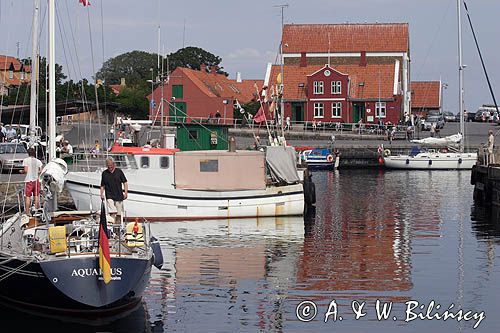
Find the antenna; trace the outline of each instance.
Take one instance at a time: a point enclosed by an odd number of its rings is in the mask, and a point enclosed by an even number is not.
[[[160,70],[160,52],[161,34],[160,15],[161,12],[160,7],[160,0],[158,0],[158,32],[157,51],[157,65],[158,73]]]
[[[16,42],[17,52],[17,59],[19,59],[20,53],[20,42],[18,42],[20,41]]]
[[[186,27],[186,20],[184,17],[183,33],[183,37],[182,48],[185,48],[185,43]]]

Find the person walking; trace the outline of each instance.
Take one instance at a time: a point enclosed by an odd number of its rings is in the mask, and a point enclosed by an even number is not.
[[[3,127],[3,123],[0,123],[0,143],[4,142],[6,137],[6,130],[4,126]]]
[[[495,163],[494,148],[494,138],[493,131],[491,130],[489,130],[488,140],[487,147],[488,158],[487,159],[488,164],[493,164]]]
[[[101,179],[100,194],[102,200],[106,200],[108,213],[115,217],[115,224],[121,223],[121,219],[123,215],[123,201],[127,199],[128,195],[128,185],[127,180],[122,170],[116,167],[115,162],[112,158],[105,159],[107,169],[103,171]]]
[[[30,213],[31,201],[31,197],[34,196],[34,201],[35,209],[40,209],[40,186],[39,177],[42,167],[42,162],[35,157],[35,152],[34,148],[28,148],[28,157],[23,160],[23,165],[24,169],[20,172],[26,173],[25,180],[25,213],[28,214]]]
[[[219,111],[220,110],[217,110],[215,116],[217,125],[218,123],[219,125],[220,121],[221,115]]]

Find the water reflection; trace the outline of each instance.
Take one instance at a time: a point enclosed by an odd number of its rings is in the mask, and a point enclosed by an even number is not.
[[[150,323],[147,308],[144,304],[140,304],[136,309],[124,316],[112,319],[102,319],[98,322],[91,320],[76,320],[73,318],[49,318],[26,313],[1,305],[0,309],[2,321],[2,331],[13,331],[29,324],[30,330],[41,329],[39,330],[44,331],[50,328],[50,332],[70,332],[74,333],[95,332],[114,332],[121,333],[136,332],[140,333],[145,332],[163,332],[163,322]]]

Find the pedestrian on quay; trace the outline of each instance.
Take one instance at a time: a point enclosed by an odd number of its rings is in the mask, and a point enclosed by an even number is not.
[[[433,123],[432,122],[430,129],[430,136],[433,137],[435,136],[436,128],[435,124]]]
[[[312,127],[313,131],[316,131],[317,127],[315,119],[313,119],[312,123]]]
[[[25,213],[30,214],[31,201],[31,197],[34,196],[34,201],[35,209],[40,209],[40,186],[39,177],[42,167],[42,162],[35,157],[35,148],[28,148],[28,157],[23,160],[23,170],[20,171],[25,174]]]
[[[220,121],[221,115],[219,111],[220,110],[217,110],[215,116],[217,125],[218,123],[219,125]]]
[[[106,159],[106,163],[107,169],[102,172],[100,191],[101,200],[106,200],[107,208],[108,213],[115,217],[115,222],[116,224],[120,223],[123,215],[123,201],[127,199],[128,195],[128,185],[127,180],[122,170],[116,167],[114,159],[110,157]]]
[[[488,164],[493,164],[495,163],[494,148],[494,135],[492,130],[489,130],[487,148],[487,160]]]
[[[0,143],[4,142],[6,137],[6,130],[4,126],[3,127],[3,123],[0,123]]]
[[[286,123],[285,130],[289,131],[291,129],[291,125],[290,118],[288,115],[286,118]]]
[[[14,127],[13,128],[12,124],[10,128],[6,130],[6,141],[8,141],[9,142],[13,140],[17,137],[17,133]]]

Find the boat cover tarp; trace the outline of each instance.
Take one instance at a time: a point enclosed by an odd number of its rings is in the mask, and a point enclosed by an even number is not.
[[[444,146],[451,145],[459,143],[462,139],[462,135],[459,133],[454,135],[453,135],[442,138],[430,137],[418,140],[411,140],[412,143],[417,143],[421,144],[434,145]]]
[[[300,179],[299,178],[296,165],[297,161],[295,150],[293,147],[271,146],[267,147],[266,154],[266,161],[273,181],[281,183],[291,184],[298,183]]]

